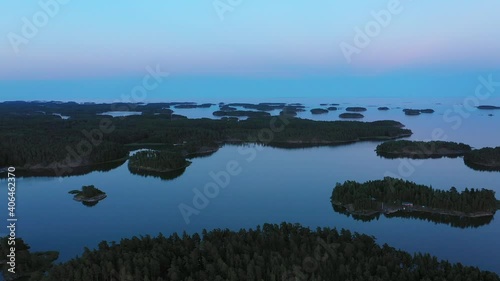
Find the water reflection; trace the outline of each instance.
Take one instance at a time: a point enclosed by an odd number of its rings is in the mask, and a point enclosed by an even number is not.
[[[131,174],[140,176],[145,177],[149,177],[158,178],[162,180],[168,181],[173,180],[183,175],[186,170],[186,168],[179,169],[174,171],[166,172],[144,171],[146,170],[137,169],[129,166],[128,168]]]
[[[431,222],[438,224],[443,224],[448,225],[452,227],[464,229],[469,228],[478,228],[490,224],[493,220],[494,216],[480,217],[474,218],[466,217],[462,217],[428,213],[422,212],[408,212],[400,211],[395,213],[389,214],[382,214],[387,218],[400,218],[420,220]],[[379,213],[370,216],[366,216],[354,215],[347,211],[344,207],[335,205],[332,204],[334,211],[338,213],[352,218],[357,221],[368,222],[375,220],[379,220],[381,214]]]

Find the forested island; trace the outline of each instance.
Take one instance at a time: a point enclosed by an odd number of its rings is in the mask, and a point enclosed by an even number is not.
[[[489,147],[485,148],[474,150],[464,156],[464,161],[467,166],[476,170],[496,171],[500,171],[500,147],[493,148]]]
[[[94,206],[100,201],[106,198],[107,197],[106,193],[97,188],[93,185],[88,185],[90,186],[84,186],[79,190],[73,190],[68,192],[69,194],[73,194],[74,196],[74,200],[82,203],[87,206]]]
[[[495,197],[495,192],[491,190],[481,189],[470,189],[466,188],[463,192],[459,192],[453,187],[448,191],[438,190],[431,187],[404,180],[387,177],[382,180],[369,181],[364,183],[360,183],[353,181],[347,181],[342,184],[338,183],[333,190],[331,198],[332,205],[343,207],[348,212],[354,215],[361,216],[372,216],[379,213],[394,215],[411,212],[443,215],[449,216],[473,218],[489,217],[493,216],[499,207],[499,202]]]
[[[267,112],[259,111],[254,111],[234,110],[225,111],[219,110],[221,111],[217,111],[213,112],[213,115],[219,117],[223,116],[230,117],[254,117],[252,118],[261,117],[266,117],[271,116],[271,114]]]
[[[180,280],[188,281],[203,280],[332,280],[332,276],[339,280],[379,281],[424,280],[457,280],[496,281],[500,280],[498,274],[440,260],[428,254],[412,254],[392,248],[386,244],[379,246],[373,237],[343,229],[319,228],[312,230],[297,224],[282,223],[281,225],[266,224],[255,229],[234,231],[217,229],[209,232],[205,230],[200,234],[174,234],[168,237],[161,235],[157,237],[146,236],[123,239],[118,243],[101,242],[96,250],[85,249],[82,256],[51,268],[46,275],[41,278],[31,280],[46,281],[73,280],[77,281],[98,280],[149,280],[153,281]]]
[[[315,121],[297,118],[287,115],[253,118],[239,121],[229,118],[223,120],[178,118],[168,114],[147,114],[122,117],[103,116],[87,114],[104,110],[103,106],[92,104],[84,105],[72,103],[68,106],[79,113],[63,111],[73,117],[66,120],[54,115],[32,114],[25,110],[22,105],[30,109],[37,108],[42,105],[49,107],[54,106],[58,111],[64,109],[65,104],[45,103],[14,103],[15,113],[0,102],[0,122],[2,126],[2,133],[0,137],[0,167],[15,166],[19,172],[43,172],[47,176],[61,176],[79,173],[79,168],[114,161],[122,161],[128,157],[130,143],[137,149],[153,144],[187,147],[193,152],[201,150],[205,147],[216,147],[228,143],[259,143],[273,146],[292,145],[296,146],[331,145],[367,140],[388,140],[409,136],[413,133],[397,121],[356,122],[350,121]],[[143,105],[129,104],[137,110],[165,110],[161,108],[172,104],[153,104]],[[123,106],[123,104],[107,104],[107,108]]]
[[[403,109],[403,112],[407,115],[413,116],[416,115],[420,115],[422,113],[428,113],[428,114],[436,112],[432,109]]]
[[[423,159],[446,157],[455,157],[462,156],[471,151],[472,149],[469,145],[461,143],[441,141],[420,141],[398,140],[393,141],[389,141],[379,144],[376,149],[377,155],[387,158],[399,158],[403,157]]]
[[[209,103],[205,103],[203,104],[179,104],[174,106],[174,108],[179,109],[187,109],[204,108],[209,108],[213,106],[214,104]]]
[[[367,111],[367,108],[361,107],[347,107],[345,110],[349,112],[362,112]]]
[[[389,107],[378,107],[378,110],[381,111],[388,111],[389,109]]]
[[[325,109],[319,108],[314,108],[316,109],[312,109],[309,111],[313,114],[327,114],[329,111]]]
[[[500,106],[486,105],[480,105],[482,106],[478,106],[477,108],[483,110],[493,110],[500,109]]]
[[[346,119],[359,119],[364,118],[364,115],[360,113],[343,113],[339,115],[339,118]]]
[[[144,172],[148,171],[162,173],[172,172],[178,170],[184,169],[192,163],[186,160],[184,156],[179,152],[164,150],[160,151],[150,150],[145,151],[141,151],[136,153],[130,157],[128,165],[130,170],[140,171]]]

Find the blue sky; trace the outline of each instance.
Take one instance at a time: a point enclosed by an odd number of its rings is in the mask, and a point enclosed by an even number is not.
[[[476,79],[478,74],[498,73],[500,67],[500,18],[500,1],[478,0],[411,1],[407,0],[339,1],[241,0],[239,4],[231,6],[236,0],[172,1],[154,0],[112,2],[108,1],[43,0],[39,1],[0,1],[0,100],[21,99],[57,99],[65,97],[78,98],[114,97],[141,79],[145,74],[145,67],[159,65],[171,73],[170,86],[162,86],[160,94],[204,96],[227,90],[226,95],[256,95],[247,90],[249,85],[256,83],[262,95],[287,95],[286,90],[296,97],[310,94],[299,92],[316,82],[316,94],[327,95],[335,90],[345,95],[383,95],[439,93],[446,95],[461,95],[461,89]],[[367,45],[360,47],[355,40],[358,29],[366,34],[374,22],[380,29],[373,29]],[[358,50],[347,60],[340,46],[342,42]],[[373,14],[386,15],[384,25]],[[36,32],[24,32],[30,24],[37,28]],[[214,6],[227,10],[222,16]],[[397,13],[388,9],[390,5],[397,6]],[[406,94],[401,92],[403,83],[407,89]],[[48,10],[55,11],[44,19]],[[82,89],[93,89],[85,94]],[[280,82],[295,86],[290,88]]]

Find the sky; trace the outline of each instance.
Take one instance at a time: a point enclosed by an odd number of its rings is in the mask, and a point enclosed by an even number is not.
[[[224,0],[183,1],[179,0],[111,1],[42,0],[36,1],[0,1],[0,100],[113,100],[142,83],[148,68],[158,68],[171,75],[150,91],[154,99],[253,96],[274,97],[331,96],[461,96],[473,89],[479,75],[500,75],[500,1],[444,0],[440,1],[382,0],[364,1]]]

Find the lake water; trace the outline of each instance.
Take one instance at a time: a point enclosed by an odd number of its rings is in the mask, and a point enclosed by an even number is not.
[[[333,211],[329,198],[335,183],[347,180],[367,181],[394,175],[420,183],[443,189],[488,188],[500,192],[500,172],[477,172],[465,166],[462,158],[413,161],[402,159],[389,160],[378,157],[374,151],[378,142],[363,142],[342,146],[287,150],[251,145],[247,147],[225,146],[213,155],[195,159],[182,175],[172,180],[134,175],[128,171],[127,163],[108,172],[94,172],[86,175],[61,178],[18,178],[17,188],[18,236],[24,238],[34,251],[57,250],[61,253],[60,260],[64,261],[82,253],[84,247],[94,248],[101,240],[116,241],[130,236],[162,233],[168,235],[174,232],[199,232],[203,229],[226,228],[234,229],[255,227],[264,223],[296,222],[313,228],[326,226],[349,229],[375,236],[380,244],[385,243],[409,252],[427,252],[447,260],[475,266],[500,273],[500,218],[495,217],[491,223],[477,228],[456,228],[423,220],[381,217],[371,222],[361,222]],[[343,101],[340,107],[359,105],[368,107],[364,121],[389,119],[400,121],[415,133],[410,139],[429,140],[438,135],[445,136],[446,140],[464,142],[478,148],[500,145],[500,111],[468,111],[458,102],[438,104],[420,100],[409,104],[402,101],[381,102],[365,101]],[[213,198],[209,198],[208,206],[191,217],[187,224],[178,208],[181,203],[193,207],[194,190],[203,190],[206,185],[214,181],[210,174],[225,171],[228,163],[237,164],[242,173],[230,178],[230,183]],[[68,191],[79,188],[84,185],[94,185],[107,193],[108,197],[93,207],[87,207],[73,200]],[[175,109],[175,113],[186,115],[192,118],[209,117],[216,107],[210,109]],[[435,108],[435,113],[406,117],[400,109],[405,107],[418,108]],[[300,113],[299,117],[321,120],[337,120],[341,110],[324,115],[312,115],[308,112]],[[377,111],[377,106],[391,106],[388,112]],[[0,180],[1,192],[6,192],[6,180]],[[251,160],[246,152],[255,149],[255,157]],[[1,204],[7,205],[7,201],[2,199]]]

